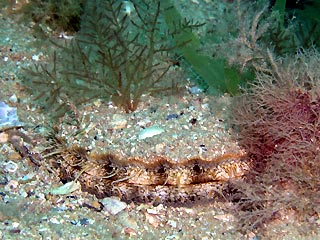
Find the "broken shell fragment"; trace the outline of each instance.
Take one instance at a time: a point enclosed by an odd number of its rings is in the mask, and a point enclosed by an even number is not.
[[[140,131],[139,135],[139,139],[141,140],[152,137],[156,135],[158,135],[164,132],[164,129],[161,128],[157,126],[153,126],[146,128],[141,131]]]
[[[61,186],[50,190],[50,193],[54,195],[63,195],[71,193],[79,189],[80,189],[80,184],[79,182],[71,181]]]

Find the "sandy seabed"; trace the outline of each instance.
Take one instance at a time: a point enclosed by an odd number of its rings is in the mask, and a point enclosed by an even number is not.
[[[15,150],[11,143],[2,138],[0,145],[0,238],[5,239],[203,239],[317,239],[315,235],[308,237],[302,236],[296,227],[299,223],[289,217],[268,225],[265,233],[256,232],[242,233],[235,227],[234,218],[229,210],[233,204],[219,201],[187,207],[154,206],[147,204],[124,204],[118,201],[120,207],[119,212],[115,213],[117,206],[107,207],[106,199],[100,199],[80,190],[64,195],[49,195],[50,189],[62,185],[58,178],[49,172],[45,165],[37,167],[29,159],[21,157]],[[127,114],[109,103],[99,101],[79,107],[79,113],[82,120],[81,125],[85,130],[81,136],[71,136],[76,127],[63,123],[59,127],[61,136],[66,138],[68,145],[76,144],[97,152],[113,152],[124,157],[135,156],[146,158],[155,155],[164,155],[176,161],[197,156],[210,158],[227,153],[236,153],[242,151],[236,142],[232,139],[233,133],[226,123],[228,113],[227,108],[231,97],[223,96],[218,98],[206,96],[205,94],[191,94],[185,89],[177,96],[158,97],[154,96],[144,96],[136,112]],[[26,124],[20,131],[36,141],[36,146],[30,147],[32,151],[40,151],[46,146],[45,137],[46,115],[38,110],[30,106],[30,98],[21,85],[21,67],[26,66],[38,60],[37,56],[42,56],[42,49],[34,47],[35,40],[29,28],[19,24],[8,16],[0,14],[1,33],[0,52],[1,58],[0,81],[1,87],[0,100],[17,109],[20,121]],[[145,139],[139,139],[140,130],[152,126],[157,126],[165,131],[161,134]],[[173,113],[178,117],[171,118]]]

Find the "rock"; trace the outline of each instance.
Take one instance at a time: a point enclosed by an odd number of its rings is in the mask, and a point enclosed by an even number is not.
[[[132,228],[128,227],[125,227],[123,230],[123,231],[125,235],[130,237],[135,236],[139,235],[138,234],[136,230]]]
[[[120,114],[114,114],[112,117],[112,119],[110,123],[112,129],[122,129],[126,127],[127,125],[127,121],[125,117],[126,116],[124,116]]]
[[[17,115],[17,111],[16,108],[8,106],[8,105],[3,102],[0,102],[0,127],[16,126],[20,126],[24,124],[20,122]]]
[[[50,190],[50,193],[54,195],[63,195],[71,193],[81,188],[80,183],[78,182],[71,181],[61,186]]]
[[[14,93],[9,99],[9,101],[13,103],[17,103],[18,101],[18,99],[16,95]]]
[[[122,211],[123,210],[127,208],[127,204],[121,201],[116,198],[112,198],[106,197],[108,198],[104,198],[101,202],[104,206],[104,210],[108,212],[113,215],[115,215]]]
[[[155,149],[156,154],[159,155],[164,154],[166,148],[166,144],[162,143],[158,143],[160,144],[156,144]]]
[[[164,132],[164,129],[161,128],[157,126],[152,126],[147,128],[146,128],[141,131],[140,132],[138,138],[141,140],[152,137],[156,135],[158,135]]]
[[[85,203],[84,202],[84,206],[89,207],[87,208],[94,209],[96,211],[101,211],[102,209],[102,203],[98,202],[100,201],[93,200],[91,201],[89,201]]]
[[[18,165],[15,163],[11,161],[10,161],[6,163],[5,162],[4,169],[7,173],[8,172],[12,173],[16,172],[17,168],[18,170]]]
[[[179,116],[178,114],[169,114],[166,118],[167,121],[172,119],[176,119],[180,117]]]
[[[4,133],[0,133],[0,143],[4,143],[8,142],[9,138],[9,135],[8,134],[3,132]]]
[[[153,226],[155,228],[159,227],[161,222],[158,217],[158,216],[153,214],[145,213],[145,217],[147,222]]]
[[[172,228],[176,228],[177,226],[177,222],[173,220],[168,220],[167,224],[171,226]]]

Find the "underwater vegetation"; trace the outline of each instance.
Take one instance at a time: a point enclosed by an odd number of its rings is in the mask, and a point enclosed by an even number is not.
[[[316,0],[293,1],[279,0],[275,0],[272,9],[272,13],[275,17],[275,22],[266,37],[270,39],[274,48],[275,53],[283,55],[284,54],[291,53],[300,48],[309,48],[313,46],[317,47],[319,50],[320,44],[320,18],[319,14],[320,8],[320,2]]]
[[[307,49],[311,47],[316,47],[319,51],[320,41],[320,19],[318,14],[320,10],[320,1],[287,1],[283,0],[273,1],[260,0],[254,1],[243,1],[237,0],[225,5],[224,11],[221,11],[220,15],[216,16],[219,20],[224,19],[223,21],[209,22],[208,33],[206,37],[205,51],[211,50],[214,55],[226,60],[229,66],[236,70],[241,74],[235,75],[245,80],[237,82],[241,87],[245,87],[247,82],[252,82],[255,77],[255,72],[269,68],[267,49],[269,49],[278,57],[285,57],[291,54],[295,54],[300,49]],[[228,32],[224,31],[228,28]]]
[[[87,1],[84,9],[84,13],[81,19],[81,28],[76,37],[64,45],[57,44],[58,48],[52,55],[49,64],[37,64],[31,69],[27,70],[27,77],[24,82],[29,89],[39,93],[36,97],[40,106],[45,110],[54,109],[53,113],[55,118],[62,116],[67,110],[74,109],[79,104],[98,98],[111,101],[122,108],[127,112],[135,111],[143,94],[167,90],[171,88],[164,85],[162,79],[172,65],[168,59],[171,52],[178,47],[187,44],[189,40],[177,43],[173,42],[173,36],[183,31],[190,31],[198,25],[186,20],[176,22],[174,26],[168,29],[161,14],[163,9],[159,1],[96,1]]]
[[[39,94],[36,98],[39,105],[46,110],[53,108],[56,119],[80,104],[99,98],[112,101],[115,105],[120,106],[127,112],[136,111],[141,95],[170,90],[170,84],[164,82],[165,76],[174,61],[169,60],[178,56],[186,61],[190,67],[201,80],[197,83],[209,94],[229,93],[233,95],[238,94],[240,85],[253,81],[257,67],[265,67],[266,49],[270,48],[279,56],[294,53],[297,49],[317,44],[320,33],[318,34],[318,17],[310,12],[318,7],[317,2],[297,10],[295,16],[309,16],[289,21],[290,14],[282,7],[278,7],[286,1],[277,1],[274,7],[268,8],[268,1],[257,1],[253,4],[237,1],[226,3],[225,10],[221,11],[222,22],[218,21],[222,26],[216,26],[199,38],[192,30],[204,25],[184,19],[172,1],[85,1],[81,2],[45,1],[39,3],[35,0],[24,6],[21,11],[26,15],[32,16],[37,26],[49,25],[54,29],[71,29],[78,32],[73,40],[59,45],[47,64],[38,64],[28,71],[29,76],[25,82],[29,89],[36,90]],[[308,36],[296,31],[298,25]],[[43,18],[48,9],[52,13]],[[69,15],[72,11],[76,16]],[[213,52],[209,50],[215,48]]]
[[[203,24],[194,24],[190,21],[186,21],[171,0],[159,1],[93,1],[68,1],[64,0],[54,1],[48,0],[44,1],[32,0],[19,11],[23,15],[22,19],[33,19],[36,28],[45,31],[47,25],[54,30],[61,30],[79,31],[75,45],[81,42],[80,49],[89,48],[84,55],[91,51],[90,58],[100,52],[92,50],[97,42],[91,37],[96,37],[100,34],[98,39],[102,39],[101,31],[94,36],[84,31],[101,29],[106,29],[102,20],[117,23],[111,19],[118,17],[118,23],[125,28],[117,28],[126,34],[130,31],[132,39],[123,42],[132,48],[146,46],[158,48],[163,45],[163,49],[152,54],[155,58],[164,53],[176,53],[186,60],[190,67],[201,80],[197,83],[210,94],[223,93],[238,94],[239,86],[252,81],[255,75],[255,65],[261,65],[261,59],[266,58],[266,48],[272,49],[275,54],[282,56],[296,52],[300,48],[319,47],[320,41],[320,27],[318,13],[320,9],[320,1],[300,1],[295,4],[285,0],[269,1],[265,0],[255,1],[232,1],[224,3],[220,15],[214,16],[219,19],[211,29],[207,26],[207,32],[200,37],[193,33],[193,29]],[[112,4],[115,9],[112,14],[107,6],[106,12],[88,7],[93,4],[100,5]],[[66,54],[62,57],[57,56],[59,60],[71,62],[73,54]],[[157,2],[161,2],[160,13],[156,13]],[[157,16],[157,20],[153,22],[151,16]],[[134,39],[134,34],[138,34],[140,38]],[[170,39],[171,43],[165,42],[166,37]],[[143,35],[149,36],[149,39],[140,37]],[[211,26],[211,22],[205,22],[206,25]],[[110,34],[103,39],[110,39]],[[157,64],[165,63],[160,60]],[[110,43],[108,47],[114,47]],[[146,50],[143,55],[147,55]],[[86,35],[86,39],[82,38]]]
[[[201,42],[205,42],[211,37],[207,35],[201,38],[191,31],[184,31],[174,36],[174,40],[178,43],[191,39],[190,44],[182,45],[178,48],[179,52],[196,74],[203,80],[202,84],[199,82],[202,88],[209,94],[219,94],[224,93],[237,94],[239,85],[240,83],[248,80],[248,78],[253,78],[246,72],[240,72],[236,66],[232,66],[227,63],[227,59],[222,55],[214,57],[200,51],[204,47]],[[180,22],[183,18],[177,9],[171,6],[171,1],[165,0],[163,5],[167,6],[164,15],[169,28],[172,28],[176,22]],[[225,28],[224,32],[228,32],[230,30]],[[214,34],[217,35],[216,31]]]
[[[316,49],[298,53],[294,59],[285,59],[283,63],[275,62],[271,59],[273,67],[273,73],[257,73],[257,81],[239,97],[235,98],[233,109],[233,117],[232,121],[239,134],[239,143],[246,150],[253,169],[246,176],[244,182],[234,182],[237,193],[231,197],[237,203],[236,212],[240,225],[246,229],[254,229],[276,218],[285,217],[288,211],[293,211],[297,219],[311,223],[320,216],[320,180],[319,176],[320,170],[320,72],[318,67],[320,63],[320,54]]]
[[[213,57],[200,51],[207,37],[200,38],[193,33],[194,29],[204,25],[184,19],[174,6],[173,1],[104,1],[100,0],[77,3],[79,10],[82,14],[79,23],[79,30],[75,38],[65,44],[55,43],[58,48],[51,56],[47,63],[38,64],[27,70],[25,84],[33,93],[35,89],[38,94],[35,99],[37,104],[56,119],[64,115],[68,111],[74,111],[79,104],[98,98],[109,100],[121,107],[127,112],[135,111],[142,95],[171,89],[168,83],[164,84],[164,76],[172,64],[171,58],[180,55],[203,81],[208,94],[224,93],[237,94],[239,84],[253,79],[254,74],[251,70],[243,71],[237,66],[228,64],[227,56],[221,55]],[[23,8],[26,14],[41,15],[48,5],[38,4],[32,1]],[[64,10],[58,12],[65,17],[56,17],[48,16],[48,25],[53,20],[56,29],[67,29],[65,25],[59,23],[59,19],[68,19],[68,4]],[[34,14],[33,4],[37,5],[39,14]],[[73,23],[69,22],[74,30],[78,28]],[[36,20],[35,22],[42,26],[42,21]],[[178,85],[174,83],[170,85]]]

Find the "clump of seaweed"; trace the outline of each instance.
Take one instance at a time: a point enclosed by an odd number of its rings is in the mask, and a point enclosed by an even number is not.
[[[274,24],[272,24],[270,29],[266,35],[265,33],[265,41],[271,41],[275,52],[282,55],[293,52],[300,48],[309,48],[313,46],[319,49],[320,45],[320,20],[319,15],[320,5],[319,1],[313,0],[296,1],[276,0],[277,1],[270,1],[275,3],[272,9],[272,15],[276,16]]]
[[[215,37],[213,42],[208,44],[209,36],[205,50],[212,49],[213,56],[224,56],[230,65],[235,69],[239,68],[241,75],[247,70],[250,75],[254,75],[256,70],[260,71],[269,68],[268,62],[267,49],[272,49],[273,53],[280,57],[284,57],[288,54],[294,54],[300,49],[307,49],[311,47],[316,47],[319,51],[320,41],[320,20],[319,16],[320,2],[312,0],[304,1],[288,1],[284,0],[270,1],[261,0],[256,2],[236,0],[229,3],[225,4],[225,10],[221,13],[222,23],[213,23],[212,31]],[[236,84],[243,86],[248,82],[248,77],[244,76],[245,81],[240,81]],[[229,30],[224,33],[225,28]]]
[[[273,67],[272,73],[258,73],[256,82],[241,96],[237,98],[233,106],[233,123],[239,134],[239,142],[246,150],[252,165],[252,169],[246,176],[244,182],[234,182],[237,193],[233,195],[233,201],[237,202],[236,207],[238,219],[242,229],[250,230],[260,227],[274,219],[284,217],[289,211],[293,211],[297,219],[311,223],[320,216],[320,181],[319,177],[320,161],[320,73],[318,66],[320,62],[320,54],[317,50],[313,49],[303,53],[299,53],[293,61],[285,67],[283,63],[281,67],[271,59]]]
[[[79,104],[98,98],[111,101],[116,105],[121,107],[127,112],[135,111],[143,94],[166,90],[171,88],[164,85],[161,81],[171,66],[168,60],[168,54],[178,47],[187,44],[188,40],[176,44],[172,37],[182,31],[191,30],[199,25],[186,20],[175,24],[169,29],[165,23],[162,14],[163,9],[159,1],[104,1],[87,1],[81,21],[81,29],[75,38],[63,46],[59,45],[57,50],[52,57],[52,64],[39,64],[28,70],[31,81],[27,79],[24,83],[32,90],[40,93],[37,97],[39,103],[45,110],[54,109],[53,114],[57,117],[62,116],[67,110],[74,109]]]

